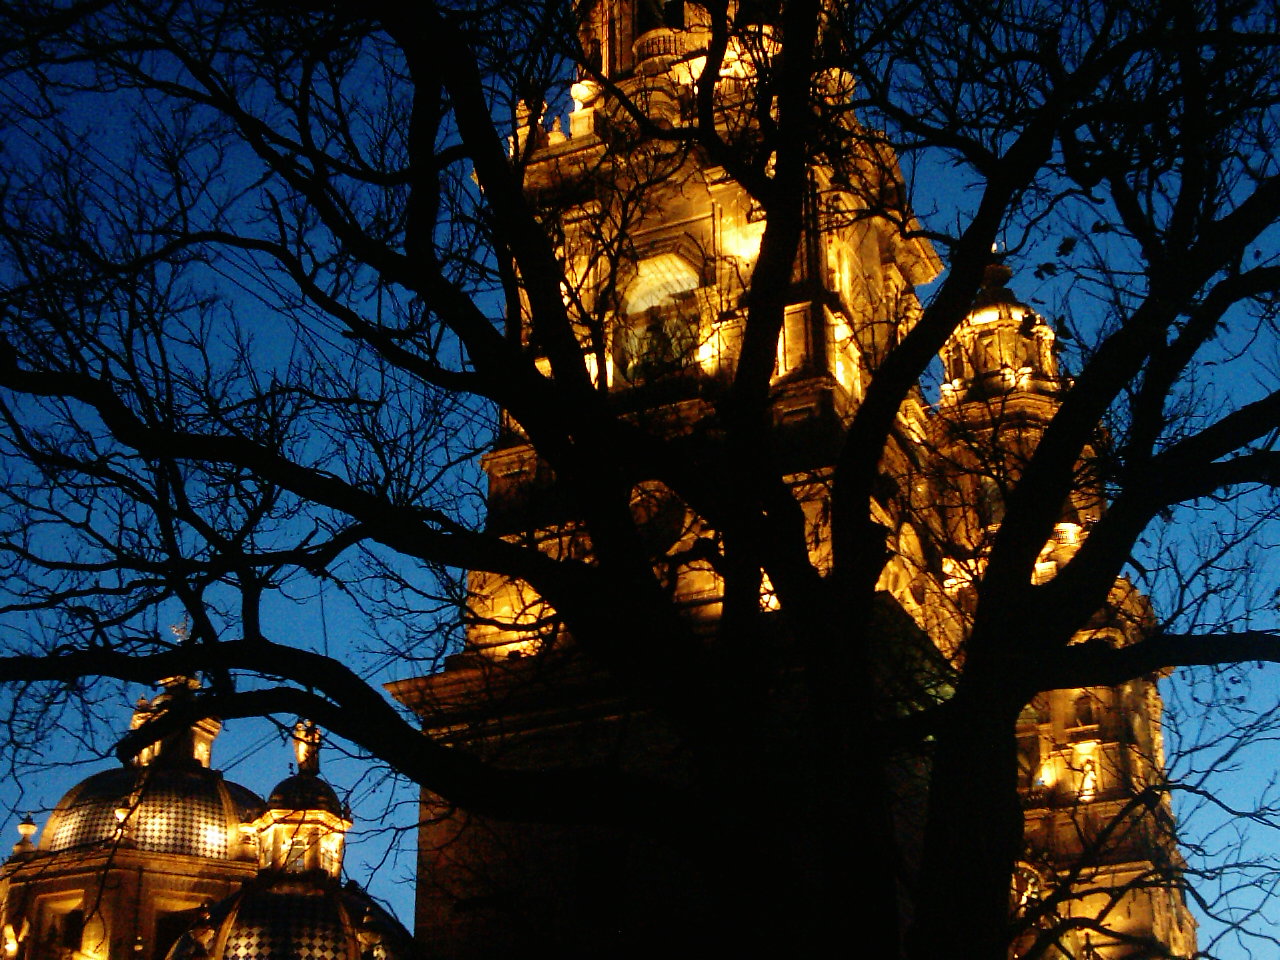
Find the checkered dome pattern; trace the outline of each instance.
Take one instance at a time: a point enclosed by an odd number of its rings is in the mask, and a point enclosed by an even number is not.
[[[353,953],[340,910],[335,900],[321,893],[312,894],[276,892],[257,892],[242,899],[222,954],[223,960],[350,960]]]
[[[210,908],[202,933],[193,929],[178,940],[166,960],[362,960],[361,945],[373,933],[371,948],[363,954],[363,960],[418,960],[419,955],[408,932],[354,883],[340,887],[335,880],[318,872],[301,875],[266,871],[231,897]]]
[[[126,836],[136,848],[152,852],[184,854],[215,859],[227,859],[229,850],[226,807],[223,797],[223,787],[217,774],[206,770],[166,770],[154,767],[143,770],[124,768],[95,774],[69,793],[51,819],[47,849],[54,853],[116,839],[117,808],[128,809]]]
[[[90,777],[65,796],[46,827],[48,849],[55,852],[71,849],[111,838],[116,828],[115,808],[122,800],[127,801],[136,779],[135,772],[124,768],[100,772]]]

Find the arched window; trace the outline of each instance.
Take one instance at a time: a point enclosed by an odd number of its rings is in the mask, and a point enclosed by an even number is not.
[[[1002,492],[999,482],[991,476],[978,476],[978,498],[976,504],[979,522],[984,528],[999,524],[1003,520],[1004,508]]]
[[[1088,727],[1097,724],[1095,712],[1094,698],[1087,692],[1077,697],[1074,703],[1075,725],[1079,727]]]
[[[623,313],[630,315],[639,314],[653,307],[661,307],[672,302],[682,294],[689,294],[699,286],[698,272],[688,260],[676,253],[664,253],[639,261],[636,276],[628,287],[623,300]]]
[[[623,380],[632,383],[654,379],[686,368],[694,364],[698,347],[700,315],[696,294],[700,279],[696,270],[685,258],[673,253],[665,253],[643,260],[638,264],[636,276],[623,297],[623,313],[615,343],[615,362]]]

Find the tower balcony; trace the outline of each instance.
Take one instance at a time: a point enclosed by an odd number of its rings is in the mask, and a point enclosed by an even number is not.
[[[662,27],[645,32],[636,40],[633,48],[635,58],[638,63],[652,58],[669,56],[676,57],[686,52],[684,48],[684,32]]]

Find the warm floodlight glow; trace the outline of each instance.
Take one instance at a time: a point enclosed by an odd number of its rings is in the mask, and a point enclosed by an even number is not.
[[[1039,585],[1048,582],[1056,575],[1057,569],[1057,565],[1053,560],[1038,561],[1035,566],[1032,578],[1032,584]]]
[[[1055,525],[1055,530],[1054,535],[1057,542],[1064,546],[1075,546],[1079,544],[1081,540],[1082,528],[1079,524],[1068,522],[1063,522]]]
[[[696,289],[699,285],[699,276],[691,263],[676,253],[665,253],[639,261],[635,279],[628,288],[624,299],[623,313],[629,315],[641,313],[652,307],[658,307],[670,302],[678,295]]]
[[[854,344],[854,335],[849,323],[842,317],[838,317],[832,325],[832,348],[831,352],[832,372],[839,384],[848,392],[855,395],[859,393],[858,358]]]
[[[1039,766],[1035,779],[1035,784],[1040,787],[1045,788],[1051,788],[1056,781],[1056,772],[1053,764],[1051,760],[1047,760]]]
[[[718,326],[713,326],[711,330],[699,340],[695,354],[695,359],[700,369],[707,375],[713,375],[719,371],[727,346],[723,330]]]
[[[108,960],[108,942],[107,927],[104,919],[99,913],[95,913],[86,919],[81,940],[81,949],[76,955],[79,960]]]
[[[600,87],[595,81],[588,78],[577,81],[570,87],[570,95],[574,103],[574,112],[580,111],[596,100],[600,92]]]
[[[768,574],[762,572],[760,592],[760,609],[765,612],[777,611],[781,609],[781,605]]]
[[[721,237],[721,248],[724,255],[743,262],[754,261],[759,253],[766,221],[760,220],[755,222],[725,227]]]

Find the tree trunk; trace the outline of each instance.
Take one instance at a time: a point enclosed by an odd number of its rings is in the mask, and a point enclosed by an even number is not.
[[[956,956],[982,960],[1006,960],[1010,876],[1022,844],[1023,818],[1018,796],[1015,727],[1020,704],[997,684],[984,683],[970,670],[955,701],[956,711],[938,736],[933,760],[926,832],[915,896],[915,916],[908,938],[908,955],[914,960],[934,960],[941,956]]]

